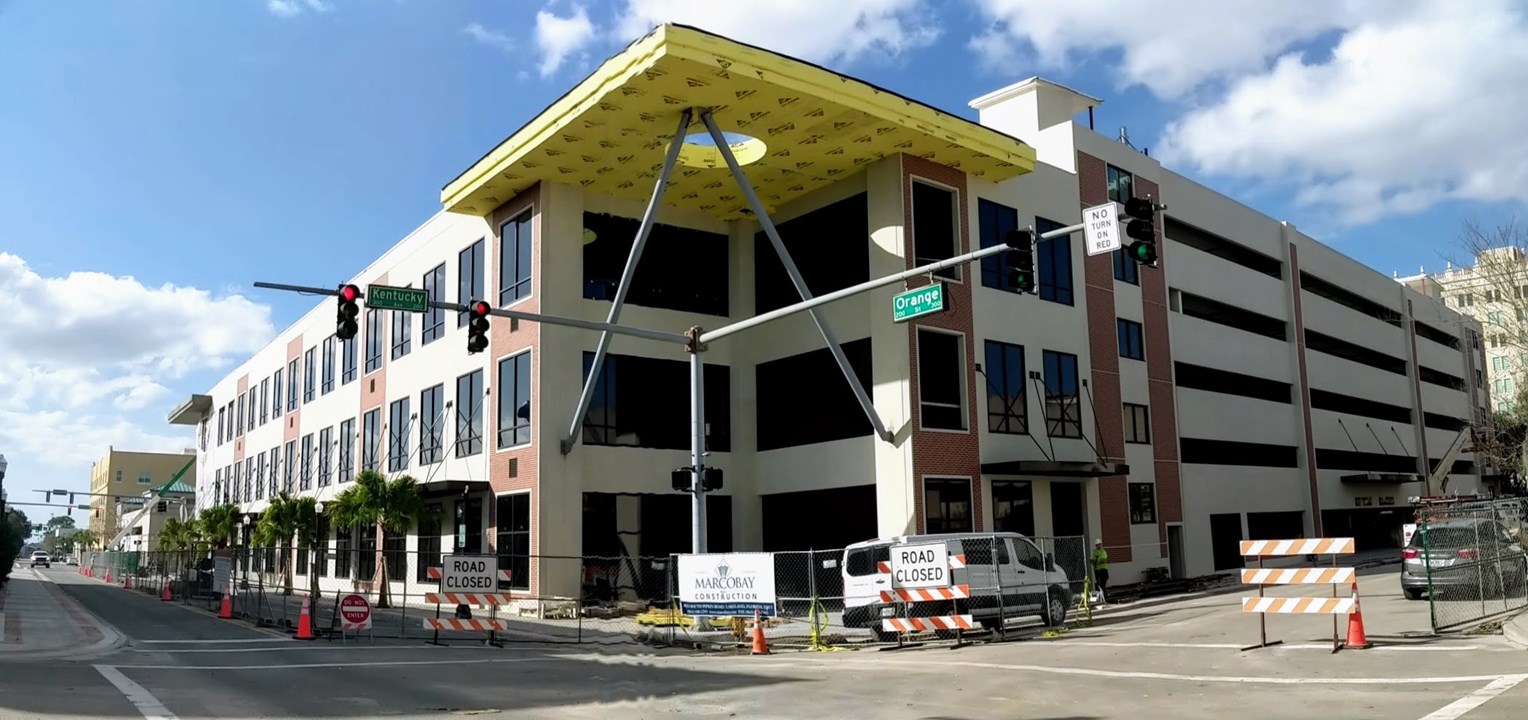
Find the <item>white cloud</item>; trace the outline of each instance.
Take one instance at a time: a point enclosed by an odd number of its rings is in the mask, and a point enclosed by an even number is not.
[[[280,17],[292,17],[308,11],[319,12],[326,12],[333,9],[332,3],[321,0],[267,0],[266,6],[269,11]]]
[[[1415,0],[1330,0],[1317,9],[1306,3],[1259,0],[1171,0],[1163,2],[1141,2],[1137,0],[1068,0],[1064,2],[1037,2],[1033,0],[971,0],[991,26],[971,40],[971,48],[991,64],[1008,66],[1021,59],[1033,59],[1043,71],[1072,67],[1082,54],[1116,50],[1122,54],[1117,70],[1123,85],[1142,84],[1161,97],[1177,98],[1207,81],[1265,68],[1268,60],[1295,42],[1326,32],[1348,28],[1371,17],[1382,16],[1413,4]]]
[[[479,43],[506,52],[513,50],[514,46],[513,40],[505,33],[489,29],[478,23],[474,22],[464,27],[462,32]]]
[[[90,463],[111,447],[151,451],[177,451],[192,444],[192,432],[167,426],[165,416],[177,399],[170,388],[188,372],[219,368],[264,346],[275,333],[268,308],[240,296],[215,297],[204,290],[170,285],[149,288],[133,278],[79,271],[60,277],[42,277],[16,255],[0,253],[0,446],[13,467],[6,484],[32,482],[78,487],[85,483]]]
[[[719,2],[715,0],[625,0],[612,32],[623,43],[646,34],[656,25],[669,22],[691,25],[744,42],[814,62],[852,61],[871,53],[895,55],[929,45],[939,37],[938,4],[922,0],[776,0],[766,3]]]
[[[1295,189],[1297,202],[1334,211],[1343,223],[1362,223],[1390,214],[1416,212],[1448,199],[1487,201],[1528,200],[1528,133],[1523,132],[1519,109],[1528,105],[1528,23],[1523,6],[1513,0],[1478,0],[1464,13],[1456,3],[1445,0],[1398,7],[1374,16],[1343,34],[1330,58],[1310,63],[1293,54],[1279,58],[1270,69],[1235,79],[1222,97],[1191,110],[1167,128],[1161,155],[1166,162],[1188,162],[1207,172],[1254,179]]]
[[[537,12],[534,35],[537,47],[542,57],[539,67],[542,77],[553,75],[569,56],[581,50],[596,38],[594,27],[584,7],[576,6],[571,16],[563,17],[545,9]]]

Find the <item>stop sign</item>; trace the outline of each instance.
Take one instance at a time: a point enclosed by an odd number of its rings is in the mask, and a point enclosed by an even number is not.
[[[371,607],[369,602],[364,596],[356,594],[349,594],[340,599],[339,611],[342,619],[347,625],[364,627],[369,626],[371,615]]]

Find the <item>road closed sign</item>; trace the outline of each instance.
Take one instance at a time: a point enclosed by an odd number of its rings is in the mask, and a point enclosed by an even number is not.
[[[372,620],[372,612],[370,603],[364,596],[357,594],[348,594],[339,599],[339,611],[344,629],[363,630],[370,629]]]
[[[441,589],[445,592],[473,592],[492,591],[497,588],[498,568],[498,557],[493,555],[445,555],[443,561]]]
[[[946,587],[951,585],[948,551],[944,543],[896,546],[891,547],[891,561],[892,583],[894,588],[923,588]]]

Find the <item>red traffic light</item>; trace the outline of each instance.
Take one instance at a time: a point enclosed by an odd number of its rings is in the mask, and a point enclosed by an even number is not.
[[[358,287],[352,284],[345,284],[339,290],[339,298],[344,302],[356,302],[360,296],[360,291]]]
[[[471,305],[470,310],[471,314],[478,317],[486,317],[490,315],[491,309],[490,304],[485,301],[477,301]]]

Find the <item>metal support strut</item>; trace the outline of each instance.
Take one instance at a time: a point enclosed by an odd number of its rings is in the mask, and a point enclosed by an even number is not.
[[[762,229],[770,240],[782,264],[803,301],[811,301],[813,297],[783,242],[774,224],[709,111],[702,111],[701,117],[719,153],[726,162],[737,185],[752,209]],[[808,312],[878,436],[886,442],[892,442],[893,438],[830,328],[814,307]]]
[[[614,325],[618,323],[624,304],[659,208],[668,182],[685,138],[685,133],[692,121],[693,110],[687,108],[682,112],[674,135],[670,143],[648,204],[642,217],[607,317],[607,324]],[[581,429],[593,397],[595,387],[608,356],[612,333],[607,330],[601,332],[589,374],[584,381],[578,402],[566,436],[560,442],[561,454],[569,454],[582,435]]]

